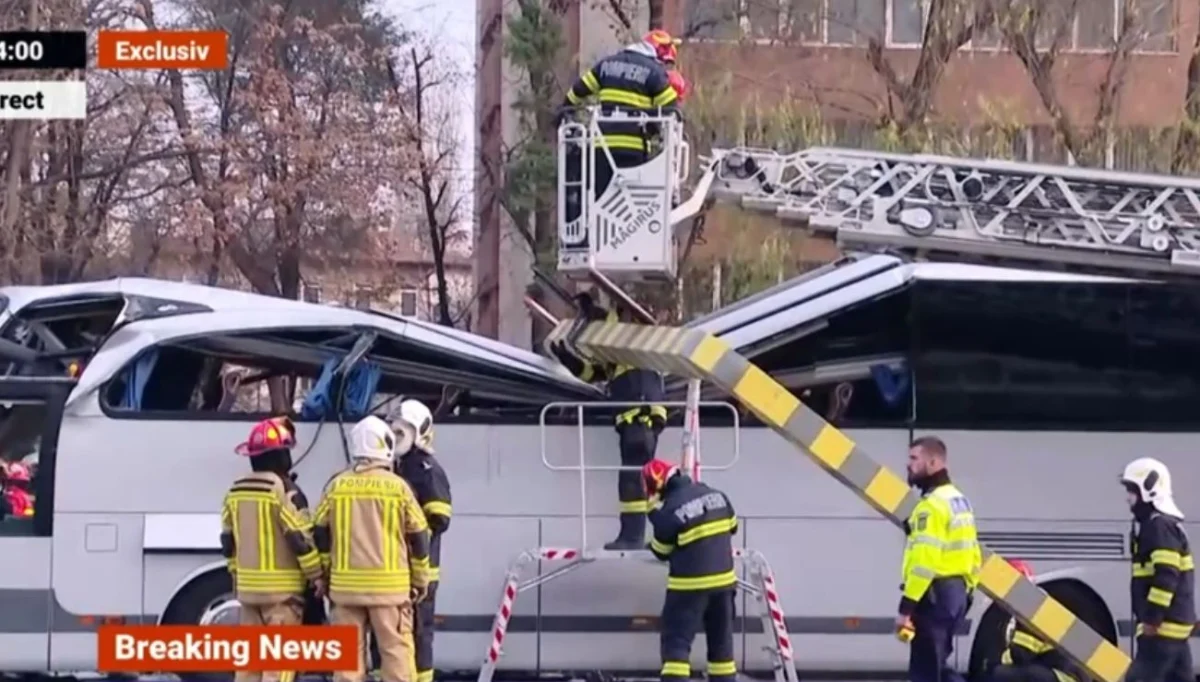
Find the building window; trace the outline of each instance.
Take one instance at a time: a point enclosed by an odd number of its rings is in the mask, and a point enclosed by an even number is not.
[[[407,317],[416,317],[418,306],[418,291],[413,289],[405,289],[400,291],[399,300],[400,298],[400,315]]]
[[[363,309],[369,309],[372,305],[375,295],[374,288],[366,285],[357,285],[354,294],[354,304],[356,308]]]
[[[929,4],[928,0],[892,0],[890,10],[890,18],[891,44],[900,45],[919,46],[922,42]]]
[[[892,47],[914,47],[922,44],[930,0],[688,0],[685,36],[690,39],[725,41],[749,39],[759,42],[784,40],[807,44],[823,44],[841,46],[863,46],[873,37]],[[1176,53],[1177,12],[1175,0],[1044,0],[1035,40],[1038,49],[1047,49],[1060,31],[1064,32],[1061,48],[1066,51],[1107,51],[1113,49],[1121,32],[1126,4],[1131,5],[1135,31],[1133,51],[1148,53]],[[995,50],[1004,48],[1001,32],[994,22],[973,36],[967,47],[978,50]]]
[[[302,282],[302,300],[309,303],[320,303],[322,299],[322,289],[321,285],[316,283]]]

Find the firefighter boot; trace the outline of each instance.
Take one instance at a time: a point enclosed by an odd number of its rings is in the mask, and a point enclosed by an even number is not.
[[[605,550],[620,551],[642,550],[646,548],[645,530],[647,517],[645,513],[621,513],[620,518],[620,529],[617,538],[613,541],[604,545]]]

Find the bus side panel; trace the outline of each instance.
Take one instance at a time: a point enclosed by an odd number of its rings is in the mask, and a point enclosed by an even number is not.
[[[79,621],[82,616],[122,617],[131,622],[139,622],[143,613],[142,594],[142,556],[143,514],[59,514],[55,517],[53,586],[67,624],[56,621],[51,643],[51,664],[54,670],[87,670],[95,667],[96,639],[93,624],[84,625]]]
[[[456,513],[447,537],[455,540],[442,546],[441,582],[437,596],[437,612],[441,620],[435,642],[437,666],[444,670],[478,670],[491,641],[492,621],[500,604],[507,571],[520,552],[536,548],[540,544],[541,528],[539,519],[524,517],[485,517]],[[538,668],[538,641],[532,627],[538,610],[538,589],[534,588],[518,595],[500,661],[502,669],[533,670]],[[534,576],[528,567],[521,577],[526,580]]]
[[[42,672],[48,669],[49,634],[54,606],[54,595],[50,588],[51,562],[51,540],[47,538],[23,537],[2,537],[0,541],[0,554],[8,558],[0,575],[0,659],[4,664],[5,670],[17,672]]]

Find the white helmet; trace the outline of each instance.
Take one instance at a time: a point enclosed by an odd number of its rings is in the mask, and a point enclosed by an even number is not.
[[[433,431],[433,415],[427,406],[417,399],[407,399],[400,404],[398,417],[395,423],[396,432],[405,432],[416,446],[427,452],[432,453]]]
[[[411,440],[398,445],[396,437],[391,428],[381,419],[373,415],[366,417],[357,423],[352,429],[349,440],[350,458],[357,460],[371,460],[387,462],[392,461],[398,449],[405,451],[411,447]]]
[[[1129,463],[1122,473],[1121,482],[1137,491],[1141,500],[1150,504],[1159,512],[1182,519],[1184,515],[1174,501],[1170,473],[1166,465],[1153,458],[1139,458]]]

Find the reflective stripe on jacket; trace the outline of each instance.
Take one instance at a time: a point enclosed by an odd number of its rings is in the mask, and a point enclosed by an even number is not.
[[[1144,623],[1157,626],[1157,636],[1169,639],[1188,639],[1195,627],[1196,615],[1194,600],[1194,562],[1188,537],[1179,520],[1159,513],[1155,513],[1139,524],[1133,542],[1131,592],[1133,611],[1136,621],[1135,634],[1142,637]]]
[[[703,591],[732,588],[737,580],[733,560],[732,536],[737,533],[738,523],[732,503],[724,493],[677,473],[666,483],[661,505],[651,511],[648,518],[653,528],[653,538],[649,548],[658,559],[669,562],[668,590],[687,591]]]
[[[902,566],[903,598],[918,603],[936,578],[961,577],[966,581],[968,589],[975,589],[982,561],[981,548],[978,542],[975,518],[969,501],[953,484],[944,484],[927,493],[915,507],[907,522],[908,536]]]
[[[307,503],[294,484],[273,473],[257,472],[237,480],[225,497],[222,505],[220,538],[222,553],[233,576],[238,599],[247,604],[274,604],[303,593],[307,582],[321,578],[321,564],[312,537],[312,525],[308,515]]]
[[[592,96],[597,99],[605,113],[619,111],[631,114],[673,111],[677,106],[678,92],[671,86],[667,69],[652,54],[648,54],[638,46],[631,46],[599,61],[575,82],[566,97],[566,104],[579,105]],[[627,123],[605,123],[601,128],[605,142],[610,149],[647,151],[647,135],[656,135],[657,131],[643,129],[643,125],[635,121]]]
[[[329,593],[332,603],[348,605],[399,605],[408,602],[412,585],[427,585],[429,580],[429,530],[425,517],[410,486],[385,463],[359,464],[335,476],[327,485],[314,519],[314,538],[329,572]]]

